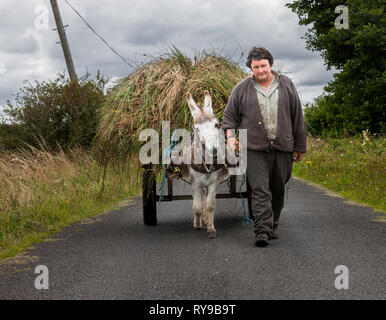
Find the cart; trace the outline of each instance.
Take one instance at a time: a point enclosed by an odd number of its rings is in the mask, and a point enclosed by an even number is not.
[[[161,198],[161,201],[189,200],[193,199],[192,195],[173,195],[173,179],[177,178],[166,171],[166,175],[167,193],[166,195],[158,195],[156,191],[156,178],[154,168],[152,164],[143,165],[142,184],[143,214],[143,220],[144,224],[149,226],[157,224],[157,203]],[[248,203],[248,214],[250,219],[253,219],[252,209],[251,211],[250,186],[246,179],[247,191],[241,192],[236,191],[236,176],[230,176],[230,182],[229,193],[224,193],[216,194],[216,199],[235,198],[246,198]]]

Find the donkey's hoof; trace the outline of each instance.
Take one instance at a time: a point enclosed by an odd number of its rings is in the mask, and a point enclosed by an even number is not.
[[[202,224],[193,224],[194,229],[198,230],[202,230],[203,228]]]
[[[216,231],[208,231],[207,234],[208,238],[216,238]]]

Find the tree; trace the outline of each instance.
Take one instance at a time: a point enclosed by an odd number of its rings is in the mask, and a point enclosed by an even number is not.
[[[22,146],[22,135],[22,131],[20,126],[16,124],[0,123],[0,152],[4,151],[5,150],[10,150],[15,149]]]
[[[60,74],[54,81],[42,82],[35,81],[35,83],[25,82],[25,86],[17,93],[14,104],[7,100],[8,109],[4,110],[11,118],[13,123],[18,125],[21,130],[20,138],[29,144],[36,145],[41,137],[47,145],[55,149],[58,143],[63,148],[65,148],[77,145],[82,146],[89,146],[96,132],[97,119],[96,112],[104,100],[103,87],[106,81],[98,74],[95,80],[90,80],[88,74],[84,76],[77,81],[71,81]]]
[[[299,24],[310,26],[305,36],[307,48],[313,51],[319,51],[324,59],[328,69],[334,67],[338,70],[333,79],[325,88],[325,93],[316,100],[314,104],[305,109],[305,119],[317,133],[327,130],[330,134],[338,135],[344,132],[354,134],[366,129],[374,133],[386,133],[385,113],[386,99],[385,92],[386,78],[385,69],[386,59],[385,55],[386,19],[384,12],[385,0],[373,0],[369,1],[357,0],[299,0],[285,5],[299,16]],[[336,29],[335,24],[336,15],[335,8],[339,5],[346,5],[349,11],[349,29]]]

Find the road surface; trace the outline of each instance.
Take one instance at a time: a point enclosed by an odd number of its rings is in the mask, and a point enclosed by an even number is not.
[[[368,208],[348,203],[345,199],[331,196],[319,189],[293,178],[290,185],[279,228],[280,239],[271,241],[269,246],[264,248],[254,247],[253,225],[242,226],[242,204],[240,200],[232,199],[217,200],[215,222],[217,238],[208,240],[204,230],[197,231],[193,227],[192,200],[164,202],[158,206],[158,226],[143,226],[141,198],[136,198],[133,203],[104,215],[69,226],[46,242],[37,245],[31,250],[11,263],[0,265],[0,299],[236,299],[386,299],[386,247],[385,214]],[[48,289],[35,289],[35,279],[44,273],[34,274],[35,268],[40,265],[46,266],[48,271]],[[174,191],[179,190],[179,194],[189,193],[189,185],[175,180]],[[37,283],[44,284],[42,277]]]

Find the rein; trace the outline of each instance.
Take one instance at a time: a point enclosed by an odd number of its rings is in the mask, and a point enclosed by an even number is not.
[[[190,166],[195,170],[200,172],[203,173],[210,173],[218,170],[225,166],[225,164],[218,164],[217,161],[217,156],[213,156],[213,164],[210,164],[209,169],[205,162],[204,156],[206,152],[202,153],[201,151],[201,164],[195,164],[193,158],[194,160],[194,148],[195,144],[194,140],[197,136],[201,143],[200,145],[201,149],[204,145],[204,151],[205,149],[205,143],[200,140],[202,139],[199,139],[199,136],[195,134],[195,128],[192,133],[193,140],[192,145],[191,151],[192,155],[192,162]]]

